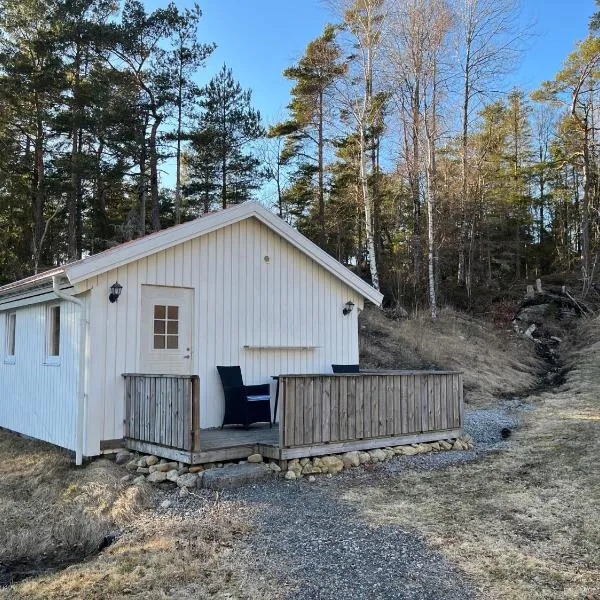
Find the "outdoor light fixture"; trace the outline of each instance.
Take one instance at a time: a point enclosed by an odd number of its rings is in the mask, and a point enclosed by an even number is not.
[[[343,310],[343,314],[346,315],[350,314],[352,311],[355,305],[354,304],[352,301],[347,301]]]
[[[109,300],[111,303],[115,303],[118,299],[121,294],[123,288],[124,287],[117,282],[119,281],[116,281],[110,288],[111,292],[109,296]]]

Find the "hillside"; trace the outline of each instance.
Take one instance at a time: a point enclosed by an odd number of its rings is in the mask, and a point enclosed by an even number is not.
[[[546,369],[545,361],[536,353],[534,342],[516,334],[509,328],[500,328],[484,320],[450,309],[441,310],[438,318],[434,323],[426,312],[409,319],[401,320],[388,318],[384,312],[369,306],[360,316],[360,349],[361,367],[382,369],[439,368],[463,371],[464,375],[465,401],[471,405],[485,405],[498,396],[518,395],[537,386]]]

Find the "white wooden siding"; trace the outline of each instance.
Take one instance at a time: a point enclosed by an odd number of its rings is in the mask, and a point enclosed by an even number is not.
[[[342,315],[344,304],[350,300],[361,310],[364,301],[359,294],[256,219],[249,218],[144,258],[76,285],[79,291],[91,289],[91,360],[87,455],[98,454],[101,440],[120,439],[123,435],[124,406],[122,373],[139,372],[140,340],[139,314],[141,285],[146,284],[188,287],[194,289],[193,372],[201,377],[201,427],[215,427],[221,424],[223,412],[223,396],[216,365],[241,365],[246,384],[271,383],[270,375],[286,373],[331,372],[331,363],[358,363],[358,309],[347,316]],[[116,279],[123,285],[123,292],[115,305],[108,302],[109,287]],[[315,346],[304,351],[297,347]]]
[[[79,359],[79,308],[72,303],[61,301],[60,352],[60,364],[46,365],[47,339],[47,303],[41,303],[16,309],[15,364],[5,364],[6,310],[0,313],[0,426],[71,450],[75,449],[75,432]]]

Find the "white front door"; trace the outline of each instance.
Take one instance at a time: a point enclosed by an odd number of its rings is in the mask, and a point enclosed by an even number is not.
[[[141,285],[140,353],[141,372],[152,374],[181,375],[192,374],[193,356],[193,301],[194,293],[192,289],[176,287]]]

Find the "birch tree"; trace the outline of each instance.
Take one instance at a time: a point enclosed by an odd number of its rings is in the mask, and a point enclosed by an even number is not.
[[[372,186],[369,185],[369,172],[368,157],[369,149],[374,147],[375,139],[381,118],[382,103],[375,90],[375,70],[376,56],[382,41],[382,30],[385,21],[383,0],[355,0],[343,7],[344,26],[350,34],[355,51],[351,60],[352,67],[349,73],[354,90],[345,94],[344,111],[354,123],[358,133],[359,169],[359,178],[363,207],[368,259],[372,285],[379,290],[380,286],[376,250],[374,224],[374,196]],[[371,177],[372,181],[377,175],[375,171],[375,161],[371,161],[372,166]]]

